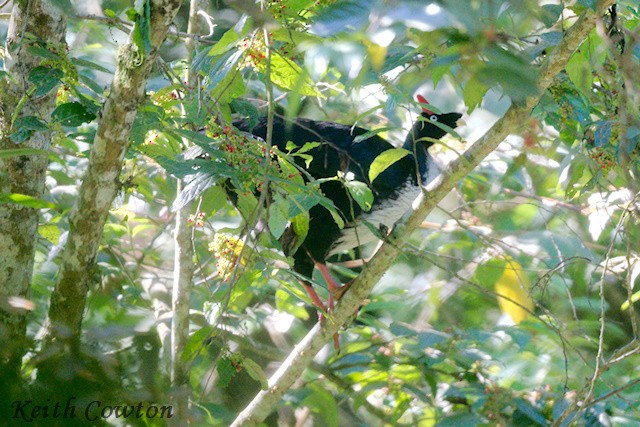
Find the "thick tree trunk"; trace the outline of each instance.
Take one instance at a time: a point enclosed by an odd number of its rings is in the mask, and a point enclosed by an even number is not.
[[[119,185],[119,176],[126,151],[129,145],[129,136],[137,110],[144,98],[146,83],[157,53],[182,2],[173,0],[157,0],[150,3],[150,52],[142,53],[130,37],[128,43],[120,48],[114,77],[109,96],[104,106],[92,148],[88,167],[81,186],[78,199],[70,217],[70,229],[67,243],[64,249],[57,284],[51,297],[48,322],[45,335],[45,348],[50,350],[52,345],[61,346],[69,345],[73,349],[77,349],[80,341],[81,325],[88,289],[95,281],[95,262],[104,225]]]
[[[0,194],[22,194],[37,198],[43,196],[51,136],[49,132],[35,132],[24,142],[17,144],[10,139],[12,119],[33,115],[47,122],[55,105],[55,91],[39,97],[27,95],[30,85],[28,75],[33,68],[39,65],[42,59],[29,51],[27,34],[34,35],[52,47],[64,49],[66,21],[60,10],[47,0],[14,1],[6,42],[5,70],[9,77],[0,80],[0,150],[27,148],[43,150],[43,154],[26,155],[0,158]],[[25,350],[26,334],[26,318],[29,312],[29,298],[39,217],[39,210],[17,204],[5,203],[0,206],[0,297],[0,387],[9,387],[9,396],[17,394],[20,388],[20,370]],[[23,100],[22,107],[15,118],[16,106]]]

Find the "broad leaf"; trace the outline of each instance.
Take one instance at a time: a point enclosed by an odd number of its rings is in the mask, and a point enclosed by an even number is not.
[[[372,0],[363,0],[359,1],[351,0],[345,0],[323,10],[323,12],[316,17],[311,27],[312,32],[322,37],[332,36],[346,31],[352,32],[361,28],[369,22],[369,16],[375,2]]]
[[[272,235],[277,239],[281,237],[287,227],[289,220],[289,203],[281,196],[276,194],[274,197],[274,201],[269,207],[269,212],[268,225]]]
[[[371,165],[369,171],[369,181],[372,182],[385,170],[390,166],[401,159],[408,155],[410,153],[406,149],[400,148],[396,148],[387,150],[376,157],[376,158]]]
[[[371,209],[374,198],[373,193],[369,187],[365,183],[358,181],[345,181],[345,185],[347,188],[351,196],[358,204],[363,210],[368,211]]]
[[[34,132],[49,130],[47,124],[38,118],[34,116],[23,116],[18,118],[17,118],[13,125],[15,131],[10,135],[10,139],[14,142],[21,143],[28,139],[32,134]]]
[[[42,66],[37,66],[30,71],[29,74],[28,79],[36,88],[34,95],[36,97],[45,95],[55,88],[61,81],[61,79],[64,75],[63,71],[57,68],[54,68]]]
[[[21,148],[17,149],[4,149],[0,150],[0,158],[5,158],[19,156],[35,155],[42,154],[48,154],[48,152],[44,150],[31,148]]]
[[[247,374],[253,379],[259,382],[262,390],[268,390],[268,380],[263,370],[257,363],[252,360],[248,358],[244,357],[241,362],[242,367],[246,370]]]
[[[8,194],[0,193],[0,203],[9,203],[18,204],[26,207],[40,209],[50,209],[57,208],[55,204],[41,199],[26,195],[17,193]]]
[[[96,118],[96,115],[89,111],[86,106],[78,102],[69,102],[58,106],[52,113],[51,117],[54,122],[58,122],[65,126],[73,127],[82,125],[81,124],[90,122]]]

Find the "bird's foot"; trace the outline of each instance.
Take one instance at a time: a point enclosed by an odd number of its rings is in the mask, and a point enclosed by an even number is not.
[[[318,309],[319,313],[319,321],[323,325],[326,318],[326,313],[332,311],[334,307],[334,302],[333,297],[331,291],[329,294],[328,307],[325,306],[321,299],[313,288],[311,284],[305,281],[302,281],[303,286],[313,303]],[[338,332],[333,335],[334,349],[339,353],[340,350]]]
[[[343,285],[340,285],[333,277],[329,271],[328,267],[323,263],[316,263],[316,266],[320,272],[322,276],[327,283],[329,292],[329,310],[333,310],[333,300],[338,301],[350,287],[353,280],[350,281]]]
[[[353,279],[338,288],[334,291],[334,296],[336,300],[340,300],[344,294],[351,286],[354,280],[355,279]]]

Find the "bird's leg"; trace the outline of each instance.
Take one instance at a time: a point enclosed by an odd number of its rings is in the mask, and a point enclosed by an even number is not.
[[[350,281],[344,285],[340,285],[332,276],[326,264],[322,263],[316,262],[316,266],[320,272],[322,276],[327,283],[329,290],[329,310],[333,309],[333,300],[339,300],[348,289],[350,286],[352,281]]]
[[[341,285],[334,279],[329,271],[327,266],[323,263],[317,262],[315,265],[318,269],[326,282],[328,286],[330,293],[333,294],[339,289],[341,288]]]
[[[302,285],[315,306],[320,310],[322,318],[324,317],[324,313],[327,312],[327,309],[317,293],[309,282],[301,280]]]
[[[316,307],[319,309],[319,319],[321,323],[324,323],[325,318],[325,314],[328,310],[325,306],[320,298],[309,282],[305,281],[301,281],[307,293]],[[338,333],[335,333],[333,337],[334,345],[334,349],[339,352],[340,349],[339,344],[339,338]],[[330,311],[333,308],[333,299],[332,292],[329,292],[329,298],[328,302]]]

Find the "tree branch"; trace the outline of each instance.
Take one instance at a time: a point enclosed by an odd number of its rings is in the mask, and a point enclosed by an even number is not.
[[[151,51],[146,53],[140,52],[131,35],[128,43],[119,50],[116,69],[109,96],[104,106],[92,148],[89,164],[80,189],[78,199],[70,216],[68,241],[64,249],[56,286],[52,294],[45,334],[44,348],[49,347],[56,341],[67,342],[76,348],[80,343],[81,324],[89,285],[95,282],[94,267],[100,241],[109,210],[119,187],[119,177],[125,153],[129,145],[129,136],[137,110],[145,95],[146,82],[157,53],[182,2],[174,0],[152,0],[150,15],[150,37]]]
[[[316,324],[291,353],[270,379],[268,389],[260,391],[253,400],[238,416],[231,427],[258,425],[273,409],[282,396],[301,375],[319,351],[360,306],[387,269],[392,265],[400,250],[413,231],[417,229],[428,214],[448,193],[508,136],[511,131],[520,127],[537,103],[554,78],[565,66],[571,56],[595,26],[596,16],[604,11],[614,0],[607,0],[600,3],[596,11],[588,10],[583,13],[540,67],[538,79],[538,94],[527,98],[523,105],[512,105],[502,118],[498,120],[490,130],[467,150],[461,157],[452,162],[441,175],[427,186],[426,191],[417,200],[417,207],[397,224],[387,241],[373,257],[340,300],[335,309],[323,324]]]
[[[173,286],[172,294],[171,351],[171,379],[172,387],[179,392],[175,394],[176,417],[170,420],[170,425],[178,426],[187,424],[188,416],[190,388],[189,383],[189,365],[185,363],[182,358],[189,335],[189,318],[190,302],[195,264],[193,263],[192,229],[188,227],[188,217],[191,211],[192,203],[190,202],[176,212],[174,239],[175,244]],[[202,17],[198,18],[199,12],[207,9],[208,0],[191,0],[190,5],[188,28],[188,33],[201,33],[206,34],[207,27]],[[188,60],[191,64],[196,54],[196,44],[197,38],[189,38],[187,44]],[[188,86],[194,88],[197,84],[197,73],[188,68],[185,78]],[[183,182],[178,180],[176,188],[177,195],[181,191]],[[182,141],[187,148],[188,141]]]
[[[25,350],[26,326],[30,307],[19,302],[29,299],[39,223],[39,210],[18,204],[0,203],[0,286],[0,340],[4,343],[0,351],[0,383],[8,385],[9,397],[16,397],[21,383],[20,371]],[[61,10],[49,1],[32,0],[31,2],[14,2],[6,40],[5,59],[5,69],[11,78],[0,78],[0,149],[16,149],[17,145],[9,136],[17,130],[11,128],[12,121],[20,117],[34,116],[48,120],[55,106],[55,90],[38,97],[28,95],[32,85],[28,80],[29,72],[41,63],[42,58],[30,50],[23,36],[27,32],[58,47],[63,47],[66,33],[66,20]],[[45,189],[45,182],[51,138],[51,132],[33,132],[19,147],[39,150],[44,153],[0,158],[0,194],[18,193],[41,199]],[[23,107],[18,112],[16,106],[24,101]]]

